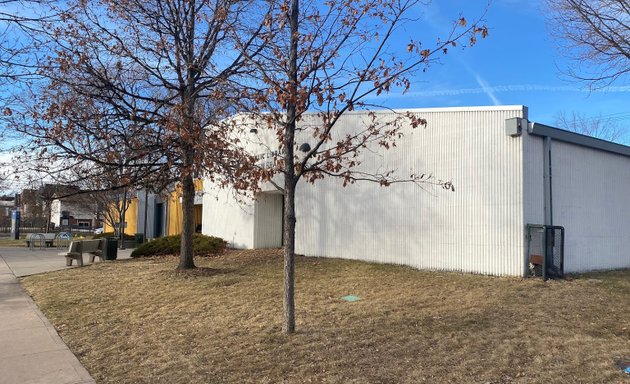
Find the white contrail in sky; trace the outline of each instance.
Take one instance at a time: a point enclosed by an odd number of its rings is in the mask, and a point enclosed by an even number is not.
[[[386,96],[395,98],[399,97],[420,96],[418,97],[444,96],[454,96],[468,94],[477,94],[486,93],[495,101],[496,97],[493,97],[495,93],[508,92],[569,92],[592,93],[630,93],[630,86],[613,86],[598,90],[593,90],[577,88],[573,86],[564,86],[533,84],[523,84],[507,85],[489,86],[483,79],[479,78],[477,80],[482,87],[474,88],[446,89],[440,89],[421,91],[412,91],[404,94],[400,93],[391,93]],[[485,83],[485,88],[480,81],[480,80]]]
[[[493,88],[482,78],[477,74],[475,74],[475,78],[477,82],[481,87],[481,88],[487,95],[492,101],[494,105],[500,105],[502,104],[499,99],[495,96],[495,92]]]

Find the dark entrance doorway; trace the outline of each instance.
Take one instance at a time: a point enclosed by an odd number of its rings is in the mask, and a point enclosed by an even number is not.
[[[164,235],[163,231],[164,227],[164,203],[156,203],[154,213],[154,238],[162,237]]]

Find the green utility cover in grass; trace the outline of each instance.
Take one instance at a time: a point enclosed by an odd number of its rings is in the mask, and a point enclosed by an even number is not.
[[[355,302],[361,300],[361,298],[357,296],[353,295],[349,295],[341,297],[342,300],[349,302]]]

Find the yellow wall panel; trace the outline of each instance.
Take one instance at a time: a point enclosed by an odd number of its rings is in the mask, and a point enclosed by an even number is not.
[[[181,233],[182,221],[182,205],[179,198],[179,191],[177,190],[170,193],[168,203],[167,223],[168,223],[166,234],[167,236],[179,234]]]
[[[183,213],[181,199],[181,187],[178,185],[174,191],[170,193],[168,203],[167,236],[180,234],[182,230],[183,218]],[[194,228],[195,228],[202,223],[202,205],[196,205],[194,208]],[[200,179],[196,179],[194,183],[196,191],[203,191],[203,181]]]
[[[128,208],[125,214],[125,220],[127,224],[125,230],[125,234],[134,235],[137,231],[137,227],[138,219],[137,215],[138,209],[138,202],[137,198],[133,198],[130,203]],[[109,224],[105,222],[104,225],[104,232],[114,232],[114,230]],[[110,209],[114,209],[113,207]]]

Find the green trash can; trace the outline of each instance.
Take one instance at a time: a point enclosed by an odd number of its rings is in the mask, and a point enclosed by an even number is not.
[[[104,256],[103,254],[105,260],[116,260],[117,258],[118,243],[118,239],[114,237],[108,237],[105,241],[104,254]]]
[[[135,242],[138,246],[144,243],[144,234],[142,233],[136,233],[135,236]]]

